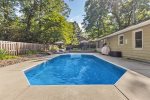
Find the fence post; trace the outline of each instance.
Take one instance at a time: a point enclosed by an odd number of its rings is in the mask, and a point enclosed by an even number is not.
[[[44,44],[30,43],[19,42],[5,41],[0,41],[0,49],[4,49],[5,50],[10,54],[15,55],[24,54],[29,50],[42,50],[40,51],[45,50],[48,48],[45,46],[48,46]]]

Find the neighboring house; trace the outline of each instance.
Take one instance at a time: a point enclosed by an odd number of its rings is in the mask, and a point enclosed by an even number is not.
[[[112,52],[113,51],[121,51],[123,56],[123,57],[135,59],[140,60],[149,61],[150,63],[150,20],[143,22],[136,25],[131,26],[119,31],[109,35],[101,38],[97,40],[96,41],[97,49],[100,50],[99,48],[101,48],[104,43],[107,43],[110,47]]]
[[[79,42],[80,44],[81,42],[82,41],[88,41],[88,39],[80,35],[78,35],[77,38]]]

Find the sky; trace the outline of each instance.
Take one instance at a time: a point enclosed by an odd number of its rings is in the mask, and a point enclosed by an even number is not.
[[[71,10],[70,17],[69,15],[68,21],[72,22],[76,21],[79,25],[81,29],[83,29],[81,24],[83,21],[83,17],[84,19],[83,15],[85,15],[84,9],[85,1],[87,0],[73,0],[75,1],[64,0],[69,6],[69,7]]]

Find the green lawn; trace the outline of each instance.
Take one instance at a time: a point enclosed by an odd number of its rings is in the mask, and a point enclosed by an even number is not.
[[[12,59],[17,57],[18,56],[13,56],[8,54],[6,51],[1,49],[0,52],[0,60]]]

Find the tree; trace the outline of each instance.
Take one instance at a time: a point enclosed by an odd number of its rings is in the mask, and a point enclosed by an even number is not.
[[[74,30],[76,35],[80,35],[82,31],[79,26],[79,25],[76,21],[72,23],[74,27]]]
[[[56,42],[57,41],[63,41],[67,44],[70,44],[72,41],[72,37],[74,37],[74,28],[72,24],[72,23],[67,22],[66,18],[67,18],[70,13],[70,10],[68,6],[64,1],[65,0],[2,0],[2,2],[0,2],[0,29],[1,33],[0,35],[0,39],[5,40],[17,41],[28,42],[34,42],[43,43],[47,44]]]
[[[16,16],[15,11],[15,7],[14,9],[15,4],[15,0],[2,0],[0,3],[0,32],[1,30],[0,37],[1,35],[0,39],[8,39],[12,36],[9,34],[13,34],[11,32],[11,27],[10,27],[13,22],[14,21]]]
[[[145,20],[150,19],[150,0],[87,0],[85,6],[85,10],[86,14],[84,20],[84,26],[86,29],[87,33],[91,33],[92,38],[93,37],[99,37],[103,36],[107,34],[110,34],[115,31],[120,30],[131,25],[136,24],[140,22]],[[95,36],[94,35],[95,32]]]

